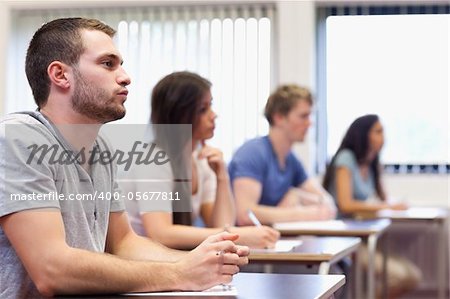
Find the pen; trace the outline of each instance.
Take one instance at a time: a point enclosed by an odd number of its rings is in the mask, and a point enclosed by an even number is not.
[[[248,216],[252,222],[255,226],[262,226],[261,222],[257,219],[256,215],[249,209],[248,212]]]

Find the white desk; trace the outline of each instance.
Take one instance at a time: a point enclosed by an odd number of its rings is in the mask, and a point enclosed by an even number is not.
[[[362,221],[356,220],[348,220],[316,221],[310,222],[306,221],[300,222],[294,222],[276,223],[272,226],[285,236],[300,235],[335,236],[346,236],[359,237],[366,241],[368,249],[369,259],[368,263],[367,288],[367,296],[362,295],[362,285],[360,281],[361,273],[361,267],[358,257],[355,265],[356,271],[355,277],[357,290],[355,295],[357,299],[362,298],[375,299],[375,258],[377,245],[379,237],[383,234],[390,225],[391,221],[387,219],[377,219],[375,220]]]
[[[256,263],[268,265],[279,264],[292,264],[319,265],[319,274],[325,275],[328,274],[331,265],[356,252],[361,242],[361,238],[349,237],[326,237],[304,236],[305,237],[293,238],[283,238],[280,240],[300,240],[301,244],[288,251],[279,252],[272,250],[251,250],[249,257],[250,264],[256,264]]]
[[[221,299],[219,298],[236,299],[273,299],[277,298],[290,299],[329,299],[340,288],[345,284],[345,275],[314,275],[290,274],[238,273],[233,279],[232,285],[236,287],[238,296],[228,296],[224,297],[216,296],[203,296],[197,298]],[[81,298],[102,298],[106,299],[141,298],[158,299],[168,298],[167,296],[142,296],[138,297],[132,296],[109,295],[105,296],[84,296]],[[197,297],[177,296],[171,296],[170,298],[195,298]]]

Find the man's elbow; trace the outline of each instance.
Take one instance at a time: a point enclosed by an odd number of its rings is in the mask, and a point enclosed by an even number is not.
[[[53,283],[44,278],[39,278],[35,283],[37,289],[40,294],[45,297],[54,297],[57,293],[57,291]]]
[[[61,277],[58,272],[55,266],[48,264],[43,267],[42,271],[34,281],[36,287],[39,293],[43,296],[48,297],[52,297],[58,294],[59,289],[58,288],[59,284],[58,282]]]
[[[40,294],[46,297],[52,297],[56,295],[67,293],[67,290],[64,289],[64,286],[68,278],[67,275],[67,271],[68,267],[72,267],[66,262],[78,260],[77,258],[71,254],[69,250],[60,249],[58,254],[52,254],[41,259],[41,263],[31,276],[34,283],[37,289]]]

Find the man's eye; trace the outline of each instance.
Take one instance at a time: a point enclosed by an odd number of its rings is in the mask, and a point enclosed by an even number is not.
[[[108,67],[112,67],[113,65],[112,61],[104,61],[103,64]]]

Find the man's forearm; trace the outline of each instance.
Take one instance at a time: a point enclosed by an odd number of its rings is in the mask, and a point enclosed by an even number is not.
[[[126,259],[135,260],[147,260],[173,262],[177,261],[186,254],[186,252],[169,248],[159,243],[148,238],[132,234],[124,239],[122,243],[115,248],[114,252],[110,252],[113,254]]]
[[[299,220],[295,209],[291,208],[266,206],[264,205],[258,205],[252,209],[252,210],[256,215],[261,223],[268,225],[272,224],[276,222],[282,222],[286,221],[286,222]],[[253,225],[249,219],[248,222],[241,225]]]
[[[45,295],[68,294],[122,293],[127,292],[170,290],[183,289],[182,278],[176,268],[176,264],[170,263],[125,260],[108,254],[96,253],[84,250],[71,248],[66,248],[64,253],[59,253],[55,257],[45,268],[43,272],[35,282],[40,292]]]

